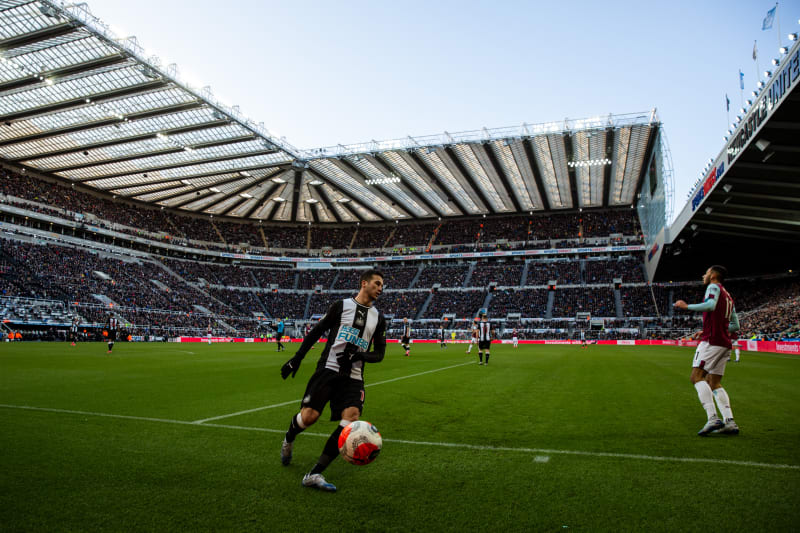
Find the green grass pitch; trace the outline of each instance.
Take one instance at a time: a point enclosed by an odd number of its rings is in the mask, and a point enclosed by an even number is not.
[[[382,453],[373,464],[359,468],[337,458],[324,475],[340,489],[335,495],[301,487],[301,476],[313,465],[334,425],[327,409],[318,423],[297,438],[292,465],[283,468],[278,458],[281,440],[320,354],[319,345],[308,355],[295,379],[280,380],[279,367],[300,345],[276,354],[274,344],[118,344],[109,357],[103,344],[5,343],[0,348],[0,531],[264,530],[269,531],[582,531],[791,530],[800,527],[800,357],[743,352],[741,364],[729,363],[724,382],[742,433],[738,436],[696,437],[706,418],[689,380],[692,349],[672,347],[580,346],[494,346],[489,366],[478,366],[476,351],[466,356],[463,346],[414,345],[408,359],[397,344],[389,345],[385,362],[367,366],[364,418],[377,426],[385,438]]]

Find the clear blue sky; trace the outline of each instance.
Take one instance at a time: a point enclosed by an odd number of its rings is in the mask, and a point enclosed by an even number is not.
[[[496,127],[657,109],[667,133],[675,172],[676,212],[685,204],[687,194],[710,157],[715,157],[723,148],[728,122],[724,102],[726,92],[731,100],[731,120],[741,105],[738,70],[745,72],[745,100],[758,81],[752,50],[757,39],[761,73],[778,53],[777,20],[772,31],[761,31],[762,20],[775,3],[768,0],[642,2],[424,1],[315,1],[89,0],[91,11],[121,35],[137,35],[140,44],[169,63],[176,62],[185,78],[211,87],[219,100],[240,106],[243,113],[302,148]],[[800,31],[800,0],[779,3],[780,41],[788,46],[787,33]]]

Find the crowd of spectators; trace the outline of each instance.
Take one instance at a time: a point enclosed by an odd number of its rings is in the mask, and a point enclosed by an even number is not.
[[[534,261],[529,264],[526,282],[526,286],[541,285],[546,285],[553,279],[560,285],[580,284],[580,261],[560,260],[558,261]]]
[[[449,220],[442,223],[436,235],[434,244],[438,245],[451,244],[461,244],[474,243],[478,242],[483,223],[483,219],[477,220]]]
[[[272,285],[278,285],[278,288],[285,289],[291,289],[295,288],[295,283],[298,273],[296,270],[288,268],[281,269],[275,268],[253,268],[252,273],[256,280],[256,286],[263,288],[271,288]]]
[[[459,318],[475,316],[485,300],[486,296],[486,291],[439,291],[434,294],[426,310],[423,318],[439,318],[446,314],[455,314]]]
[[[329,247],[333,249],[349,249],[353,236],[355,232],[355,228],[351,226],[345,227],[325,227],[317,225],[312,225],[311,230],[311,239],[310,248],[317,249],[325,247]]]
[[[368,249],[372,248],[377,249],[383,248],[388,239],[390,234],[395,228],[389,225],[381,225],[379,226],[359,226],[357,230],[353,247],[359,249]]]
[[[477,263],[468,282],[469,287],[485,287],[494,282],[499,286],[517,286],[520,284],[522,272],[525,265],[523,262],[504,263],[482,263]]]
[[[410,288],[411,283],[419,270],[419,266],[404,266],[380,267],[377,268],[384,274],[384,286],[388,289],[406,289]]]
[[[438,283],[443,287],[462,287],[469,269],[469,265],[459,264],[453,264],[451,265],[426,265],[419,277],[413,288],[429,288]]]
[[[330,289],[335,278],[342,271],[338,269],[312,269],[308,270],[298,270],[298,284],[297,288],[301,290],[314,290],[319,284],[324,289]]]
[[[408,318],[415,319],[430,293],[427,291],[394,291],[388,290],[381,295],[376,305],[378,309],[386,315],[390,314],[397,318]]]
[[[395,232],[390,242],[390,248],[402,245],[404,249],[411,248],[423,249],[427,246],[431,239],[435,230],[439,223],[425,222],[427,223],[412,223],[398,224]]]
[[[579,312],[589,312],[592,316],[605,317],[616,317],[616,308],[613,290],[609,287],[594,287],[590,290],[579,288],[556,289],[555,293],[552,312],[552,317],[573,317]]]
[[[656,316],[656,311],[649,285],[638,285],[636,286],[621,286],[620,293],[623,317],[645,317]]]
[[[616,260],[587,260],[585,263],[584,280],[587,284],[610,283],[616,278],[622,279],[622,283],[637,283],[645,281],[644,271],[641,259],[629,257]]]
[[[523,316],[529,318],[543,318],[546,314],[548,295],[547,289],[529,289],[517,290],[507,289],[494,291],[492,298],[489,304],[488,315],[496,317],[504,317],[510,313],[519,313]]]

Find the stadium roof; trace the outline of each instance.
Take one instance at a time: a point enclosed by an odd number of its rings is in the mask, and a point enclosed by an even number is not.
[[[13,164],[120,197],[196,213],[246,219],[293,222],[345,222],[417,219],[633,205],[659,125],[656,111],[439,135],[301,151],[241,114],[239,110],[216,101],[209,87],[196,88],[182,81],[175,65],[163,66],[159,58],[146,55],[135,37],[119,38],[82,4],[65,4],[43,0],[0,0],[0,157]]]
[[[738,118],[725,138],[726,145],[717,158],[710,161],[685,205],[668,231],[665,248],[655,277],[659,280],[680,279],[686,276],[686,264],[722,264],[727,266],[733,275],[771,273],[798,268],[798,248],[800,244],[800,103],[800,82],[795,74],[800,57],[800,40],[782,55],[779,67],[757,86],[748,109]]]

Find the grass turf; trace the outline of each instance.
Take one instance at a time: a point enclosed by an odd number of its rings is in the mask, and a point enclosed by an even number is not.
[[[278,369],[299,345],[277,354],[271,344],[118,344],[110,357],[102,344],[14,343],[0,347],[0,478],[0,530],[84,530],[462,531],[488,527],[504,531],[607,530],[701,530],[712,526],[725,530],[789,530],[800,524],[795,492],[800,485],[799,357],[744,353],[740,364],[729,364],[724,380],[742,435],[696,437],[706,417],[688,380],[691,351],[685,348],[657,347],[494,346],[490,366],[478,366],[476,352],[465,356],[463,346],[415,345],[407,359],[398,345],[390,345],[385,362],[367,367],[364,417],[382,431],[385,447],[375,463],[359,468],[337,459],[325,474],[340,490],[333,495],[300,487],[301,476],[314,463],[333,427],[327,409],[318,423],[297,438],[292,466],[280,466],[279,445],[319,356],[319,347],[309,354],[295,379],[281,381]],[[277,404],[278,406],[197,424],[191,422]],[[8,406],[54,409],[47,412]]]

